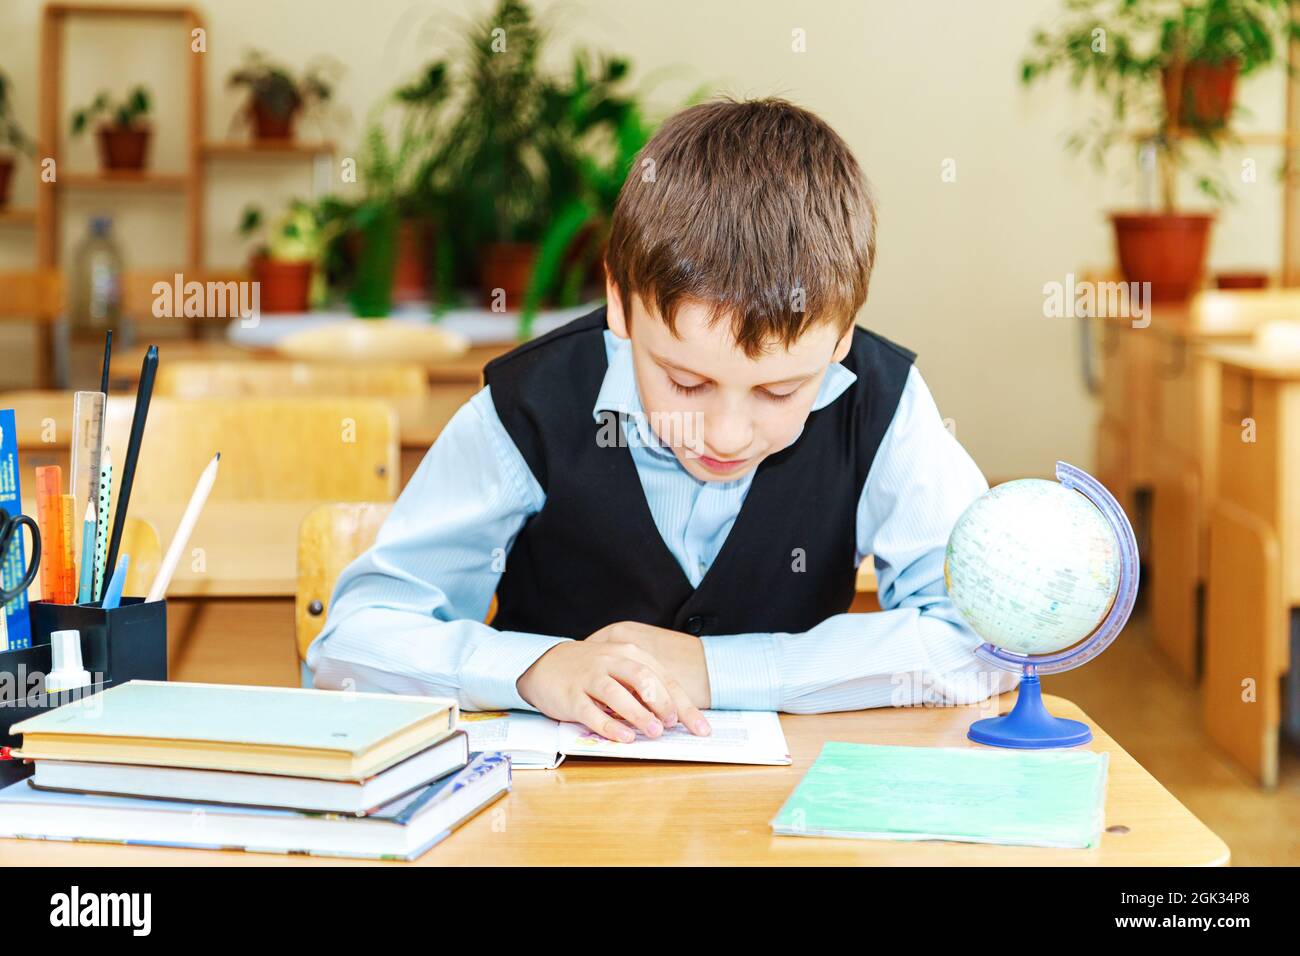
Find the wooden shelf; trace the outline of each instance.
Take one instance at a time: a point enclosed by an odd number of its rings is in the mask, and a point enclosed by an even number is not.
[[[57,185],[72,188],[98,190],[122,189],[152,191],[180,191],[186,189],[189,184],[189,177],[183,173],[159,173],[146,170],[141,172],[131,171],[105,171],[90,173],[65,173],[55,181]]]
[[[1212,135],[1214,139],[1224,145],[1245,145],[1284,146],[1294,142],[1300,142],[1300,130],[1288,131],[1233,131],[1229,127]],[[1151,139],[1157,135],[1157,131],[1149,129],[1131,131],[1128,135],[1131,139],[1139,141]],[[1180,139],[1200,139],[1201,134],[1185,129],[1171,130],[1173,137]]]
[[[34,225],[36,216],[34,208],[0,208],[0,225]]]
[[[207,141],[202,146],[202,152],[206,158],[279,158],[312,157],[332,154],[335,148],[333,143],[325,142],[308,142],[297,140],[264,140],[262,141]]]

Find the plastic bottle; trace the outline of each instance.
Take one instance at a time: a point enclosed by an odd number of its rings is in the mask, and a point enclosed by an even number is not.
[[[69,314],[69,330],[73,339],[102,338],[104,330],[114,328],[116,337],[123,324],[121,317],[121,297],[123,266],[122,255],[112,235],[112,219],[97,215],[90,220],[88,232],[75,251]]]

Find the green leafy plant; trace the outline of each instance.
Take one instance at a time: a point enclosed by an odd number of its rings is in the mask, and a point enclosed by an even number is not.
[[[0,71],[0,145],[6,145],[17,151],[30,155],[34,152],[34,144],[28,137],[16,120],[10,98],[10,82],[6,74]]]
[[[242,65],[229,75],[227,85],[231,88],[246,87],[250,104],[255,104],[277,118],[286,119],[299,111],[329,102],[332,98],[335,81],[342,67],[333,59],[321,58],[314,61],[297,77],[287,68],[270,60],[261,51],[251,50],[246,53]]]
[[[337,228],[326,205],[294,199],[270,226],[256,252],[276,261],[286,262],[321,261],[333,233]],[[238,231],[243,238],[251,239],[263,230],[266,220],[261,207],[249,204],[242,210]]]
[[[539,253],[522,311],[525,335],[544,297],[554,295],[562,306],[577,303],[592,265],[603,258],[611,217],[619,193],[638,152],[649,139],[654,128],[648,123],[636,98],[620,90],[630,67],[620,58],[595,59],[581,51],[575,55],[569,76],[545,83],[543,91],[541,150],[548,173],[548,187],[554,200],[554,212],[541,241]]]
[[[1062,71],[1076,89],[1089,88],[1104,106],[1083,129],[1071,136],[1067,146],[1074,152],[1088,152],[1100,167],[1112,146],[1134,138],[1133,120],[1145,131],[1145,144],[1155,150],[1160,176],[1162,202],[1167,212],[1175,209],[1177,169],[1190,164],[1186,144],[1196,141],[1214,155],[1226,133],[1217,118],[1204,121],[1182,95],[1185,73],[1195,65],[1233,65],[1243,76],[1279,60],[1289,38],[1300,38],[1300,29],[1291,17],[1296,0],[1064,0],[1061,22],[1056,28],[1036,30],[1019,72],[1025,86]],[[1217,176],[1202,172],[1197,177],[1198,188],[1215,200],[1230,198]]]
[[[100,92],[88,106],[73,113],[71,125],[72,135],[78,135],[85,131],[93,120],[104,114],[110,115],[112,124],[121,129],[131,128],[150,112],[151,106],[150,94],[144,86],[137,86],[120,101],[111,101],[108,92]]]

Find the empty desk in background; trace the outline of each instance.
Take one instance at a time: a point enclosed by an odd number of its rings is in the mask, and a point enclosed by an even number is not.
[[[1048,696],[1045,701],[1054,714],[1088,722],[1095,736],[1088,749],[1110,752],[1104,832],[1099,846],[1084,850],[929,842],[864,841],[772,836],[769,822],[828,741],[925,746],[975,747],[964,735],[971,721],[987,713],[979,707],[884,709],[833,714],[780,716],[794,763],[789,767],[727,766],[570,758],[555,771],[516,771],[513,792],[421,857],[416,865],[732,865],[1125,866],[1202,866],[1227,864],[1228,847],[1071,702]],[[403,866],[407,864],[182,849],[0,840],[0,866],[243,865],[294,866],[333,865]],[[1002,713],[1011,708],[1014,693],[991,703]]]
[[[1206,596],[1205,668],[1202,688],[1204,721],[1208,734],[1266,787],[1277,783],[1279,731],[1284,711],[1294,724],[1300,716],[1295,661],[1300,639],[1300,473],[1300,356],[1284,362],[1250,346],[1218,346],[1207,349],[1205,355],[1216,362],[1220,377],[1220,406],[1217,417],[1217,493],[1211,505]]]

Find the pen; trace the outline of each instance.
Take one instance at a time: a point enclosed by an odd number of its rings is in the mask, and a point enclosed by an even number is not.
[[[158,361],[158,351],[156,346],[150,346],[142,363],[141,377],[138,387],[126,457],[120,480],[106,559],[106,566],[114,569],[126,520],[135,472],[143,439]]]

